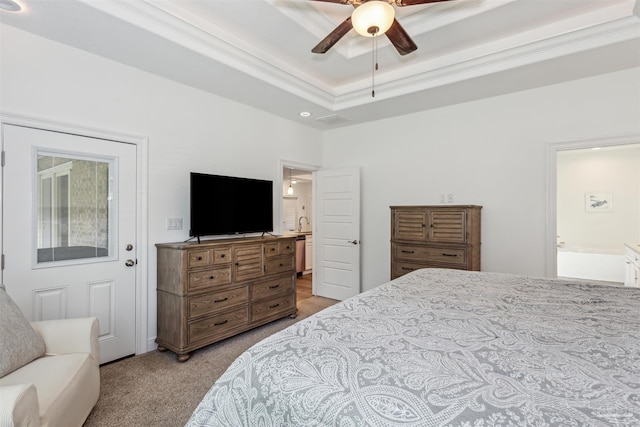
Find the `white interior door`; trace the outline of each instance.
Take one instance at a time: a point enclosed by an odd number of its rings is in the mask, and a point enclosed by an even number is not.
[[[316,189],[314,244],[314,294],[329,298],[342,300],[358,294],[360,290],[360,181],[359,168],[351,168],[319,171],[314,173],[314,182]]]
[[[6,160],[3,170],[4,185],[2,223],[3,253],[5,261],[2,278],[8,292],[31,321],[92,316],[98,317],[100,326],[100,354],[102,363],[135,353],[136,207],[136,145],[14,125],[3,124],[3,148]]]

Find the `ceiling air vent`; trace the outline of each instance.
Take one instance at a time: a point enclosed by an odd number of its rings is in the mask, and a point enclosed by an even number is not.
[[[326,116],[317,118],[317,121],[321,122],[327,125],[333,126],[343,124],[350,122],[350,119],[347,118],[336,114]]]

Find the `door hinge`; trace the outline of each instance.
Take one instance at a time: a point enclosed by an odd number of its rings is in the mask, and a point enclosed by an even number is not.
[[[4,270],[5,266],[5,256],[3,253],[0,257],[0,269]]]
[[[6,166],[5,165],[5,153],[4,149],[1,153],[1,157],[0,162],[2,167]]]

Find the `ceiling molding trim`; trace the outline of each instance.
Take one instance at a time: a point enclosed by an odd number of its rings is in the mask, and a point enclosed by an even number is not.
[[[468,0],[464,2],[460,2],[433,4],[426,7],[440,7],[443,9],[436,11],[425,18],[424,14],[429,13],[427,8],[423,14],[412,14],[403,18],[402,23],[404,27],[411,30],[411,34],[415,36],[433,31],[437,29],[488,11],[497,8],[502,7],[519,0],[486,1],[479,0]]]
[[[490,74],[587,50],[635,39],[640,43],[640,20],[634,15],[594,27],[584,29],[571,33],[483,56],[459,62],[453,65],[443,64],[434,67],[433,63],[417,65],[413,68],[430,67],[405,77],[391,74],[385,78],[383,74],[376,78],[376,100],[388,99]],[[370,82],[356,82],[340,87],[340,94],[336,98],[335,109],[340,110],[359,106],[372,102],[370,94]]]
[[[320,80],[313,79],[277,58],[267,59],[260,58],[238,43],[234,44],[228,42],[223,38],[188,23],[172,14],[162,10],[146,2],[132,2],[120,0],[102,1],[78,0],[85,4],[124,21],[144,29],[179,45],[236,69],[246,74],[328,109],[332,109],[335,96],[334,91]],[[300,75],[305,75],[305,79],[300,78],[295,71]],[[236,36],[227,38],[237,40]]]
[[[250,76],[332,111],[337,111],[370,103],[370,81],[368,77],[334,88],[317,79],[311,77],[279,58],[271,57],[240,41],[225,31],[212,25],[205,29],[187,22],[182,18],[147,1],[134,2],[123,0],[99,1],[79,0],[85,4],[124,21],[137,26],[193,51],[220,62]],[[549,28],[502,40],[457,53],[376,76],[377,100],[388,99],[549,59],[633,38],[640,38],[640,19],[631,13],[626,2],[621,5],[607,8],[607,18],[612,20],[603,24],[588,26],[580,30],[538,40],[553,31]],[[600,10],[577,18],[586,25],[594,19],[591,15],[603,12]],[[556,30],[566,22],[560,22],[549,25]],[[625,18],[613,19],[620,14],[627,14]],[[517,0],[504,0],[501,5]]]

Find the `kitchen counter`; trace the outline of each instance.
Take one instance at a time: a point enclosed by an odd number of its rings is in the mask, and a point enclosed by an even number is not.
[[[298,237],[298,238],[307,236],[312,235],[312,231],[304,231],[298,232],[288,231],[284,233],[283,232],[284,236]]]
[[[640,256],[640,244],[637,244],[625,243],[625,248],[627,248],[634,252]]]

